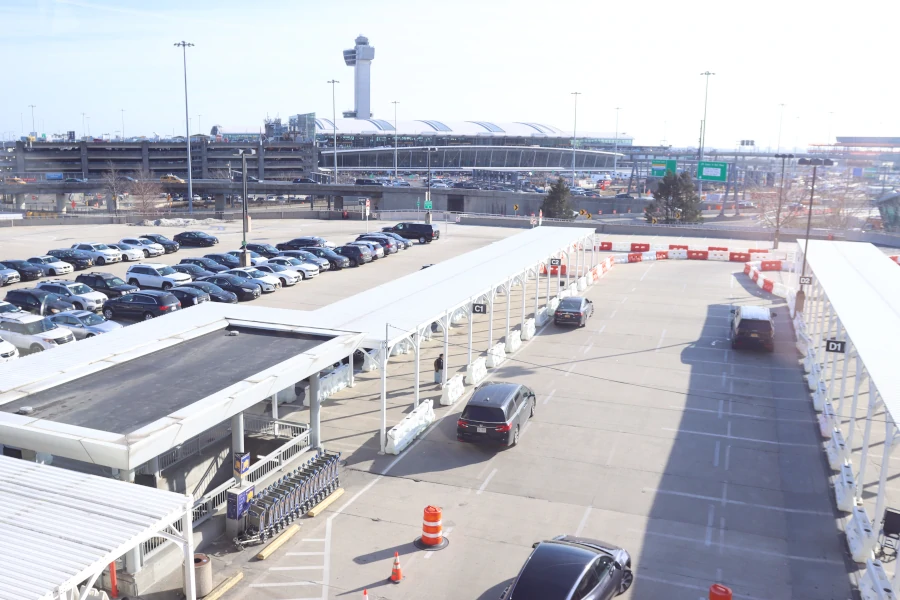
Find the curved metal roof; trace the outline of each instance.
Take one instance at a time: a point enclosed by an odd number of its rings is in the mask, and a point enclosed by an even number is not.
[[[504,137],[569,137],[572,133],[543,123],[527,122],[454,121],[429,119],[398,121],[396,125],[396,134],[403,136],[430,135]],[[338,118],[336,122],[337,132],[341,134],[377,135],[383,133],[394,134],[394,121],[387,119],[360,119]],[[317,134],[329,134],[333,132],[335,123],[329,118],[317,117],[316,122]],[[612,132],[590,132],[578,132],[578,138],[607,138],[611,139],[616,135]],[[619,140],[629,140],[633,138],[619,133]]]

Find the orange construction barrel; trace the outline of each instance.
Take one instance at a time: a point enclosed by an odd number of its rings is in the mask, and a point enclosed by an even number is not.
[[[710,586],[709,591],[709,600],[732,600],[732,590],[725,586],[717,583]]]
[[[448,545],[449,540],[443,536],[442,527],[442,509],[434,506],[427,506],[424,510],[422,535],[413,542],[419,548],[425,550],[437,550],[442,549]]]

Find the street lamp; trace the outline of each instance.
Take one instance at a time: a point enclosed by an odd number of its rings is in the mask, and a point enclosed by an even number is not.
[[[399,103],[399,101],[393,101],[392,103],[394,106],[394,125],[395,137],[394,160],[394,176],[395,180],[398,179],[398,142],[397,119],[397,106]]]
[[[334,177],[334,184],[338,183],[337,147],[336,124],[336,112],[335,89],[335,85],[340,82],[336,80],[330,80],[326,83],[332,84],[333,98],[333,117],[332,121],[333,127],[333,137]]]
[[[247,235],[249,222],[248,207],[249,202],[248,193],[248,179],[247,156],[248,154],[252,155],[256,154],[255,149],[244,150],[240,148],[237,155],[232,156],[236,158],[241,158],[242,176],[242,225],[243,235],[241,248],[240,261],[242,267],[250,266],[251,260],[246,247],[247,243]],[[229,170],[230,175],[230,163],[228,163]]]
[[[572,186],[575,187],[576,181],[576,172],[575,168],[576,164],[576,143],[577,121],[577,97],[582,94],[576,91],[571,93],[574,97],[574,113],[573,126],[572,149],[572,168],[573,172],[572,177]]]
[[[801,278],[805,276],[807,261],[808,244],[809,240],[816,178],[818,166],[833,166],[834,162],[830,159],[826,159],[814,158],[810,159],[806,158],[800,158],[797,164],[805,166],[813,166],[813,174],[811,186],[810,202],[803,255],[803,262],[801,274]],[[803,312],[805,301],[805,291],[801,288],[798,292],[796,297],[795,312],[799,311]]]
[[[427,164],[427,168],[428,174],[427,180],[426,197],[425,201],[427,206],[431,206],[430,201],[431,203],[431,178],[431,154],[438,152],[438,147],[426,147]],[[429,218],[426,222],[430,222]],[[430,212],[425,213],[430,215]],[[429,212],[432,209],[428,209]]]
[[[618,137],[619,113],[622,107],[616,107],[616,124],[615,131],[614,154],[614,178],[616,178],[617,168],[617,159]]]
[[[782,160],[781,180],[781,184],[779,192],[779,196],[776,213],[775,231],[774,235],[773,248],[778,249],[781,222],[780,220],[783,203],[783,195],[785,183],[785,169],[786,161],[794,158],[794,154],[775,154],[774,157]]]
[[[716,74],[707,70],[699,75],[706,77],[705,84],[704,107],[703,119],[701,123],[701,129],[699,155],[699,161],[703,161],[705,149],[705,140],[707,117],[708,95],[708,89],[709,77]],[[698,161],[698,192],[702,200],[703,196],[702,193],[703,189],[703,181],[699,177],[700,173],[699,172],[700,167]],[[724,214],[725,202],[722,203],[722,210]],[[738,182],[735,178],[735,184]]]
[[[31,109],[32,127],[32,133],[36,133],[34,117],[34,108],[36,108],[36,105],[29,105],[30,109]]]
[[[192,200],[193,196],[192,189],[192,171],[191,150],[190,127],[190,123],[188,111],[188,96],[187,85],[186,62],[186,48],[195,46],[185,41],[180,42],[173,45],[182,48],[183,52],[184,85],[185,95],[185,124],[187,132],[186,138],[187,158],[187,174],[188,196],[188,212],[192,214],[193,210]]]

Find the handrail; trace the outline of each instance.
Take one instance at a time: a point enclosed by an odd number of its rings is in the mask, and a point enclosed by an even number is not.
[[[289,462],[309,447],[309,442],[310,432],[307,430],[300,435],[280,447],[251,466],[244,476],[245,481],[255,483],[274,471],[280,470]]]

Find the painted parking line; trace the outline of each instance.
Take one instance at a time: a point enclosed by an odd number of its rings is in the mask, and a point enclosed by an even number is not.
[[[476,495],[480,495],[484,490],[497,472],[497,468],[494,468],[487,477],[482,484],[477,490]]]
[[[769,417],[753,415],[735,412],[728,412],[728,417],[743,418],[765,421],[791,423],[795,423],[812,424],[816,422],[812,419],[796,419],[776,417]],[[724,400],[719,399],[719,407],[717,410],[688,407],[674,405],[670,405],[671,409],[677,410],[706,413],[716,413],[720,419],[723,414]],[[880,457],[883,455],[879,454],[876,456]]]
[[[720,434],[672,428],[662,428],[663,431],[704,436],[721,438],[738,441],[743,441],[766,444],[781,446],[797,447],[814,448],[819,449],[821,444],[805,443],[797,443],[773,441],[747,437],[734,436],[730,435],[730,422],[728,423],[729,434]]]
[[[656,347],[654,351],[658,353],[663,343],[666,334],[666,330],[664,329],[663,328],[660,338]]]
[[[681,497],[704,501],[713,501],[725,505],[746,506],[744,507],[754,508],[792,514],[802,514],[820,516],[833,516],[833,513],[829,511],[821,511],[809,509],[795,509],[760,503],[736,500],[727,498],[727,487],[723,491],[723,496],[719,497],[672,490],[667,490],[647,487],[642,489],[642,492]]]
[[[586,524],[590,514],[592,510],[592,506],[588,506],[585,511],[581,520],[575,532],[575,536],[580,536]]]
[[[544,399],[542,403],[542,404],[546,405],[556,392],[556,389],[553,389]]]

